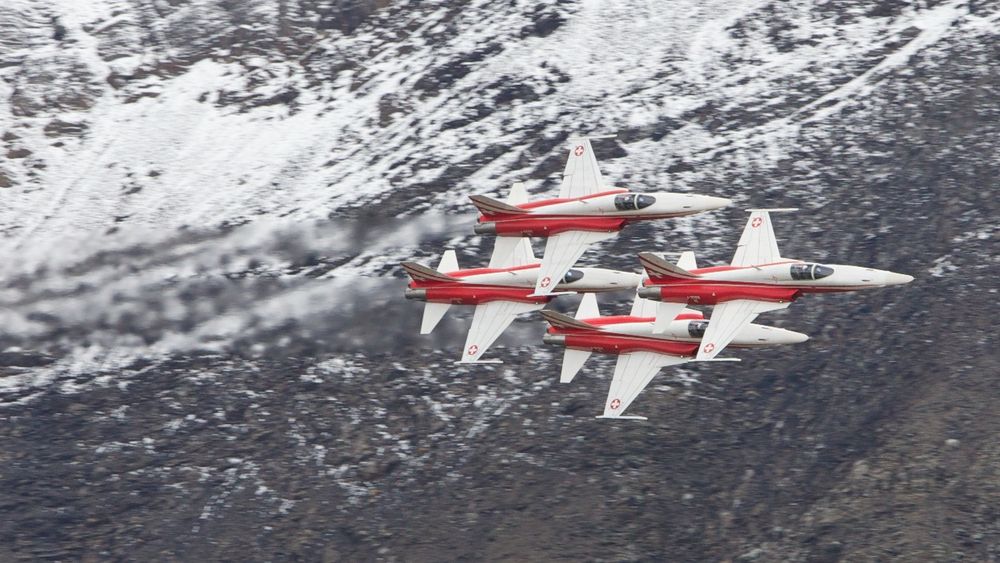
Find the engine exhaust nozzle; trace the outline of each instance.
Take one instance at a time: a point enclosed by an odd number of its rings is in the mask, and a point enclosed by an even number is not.
[[[497,233],[496,224],[493,222],[486,222],[484,223],[477,223],[474,227],[474,233],[481,235],[494,235]]]
[[[418,289],[408,288],[404,290],[404,295],[406,299],[419,300],[423,301],[426,300],[427,289]]]
[[[566,336],[564,335],[545,334],[542,339],[545,344],[560,346],[566,346]]]
[[[655,300],[659,301],[661,297],[660,287],[643,287],[638,289],[637,293],[640,298],[646,299]]]

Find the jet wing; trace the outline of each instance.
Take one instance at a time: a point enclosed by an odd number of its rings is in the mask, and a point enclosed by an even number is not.
[[[476,306],[460,363],[475,363],[514,320],[517,315],[542,309],[545,304],[524,303],[512,301],[490,301]]]
[[[740,239],[731,265],[740,267],[761,265],[775,262],[781,259],[773,229],[769,211],[794,211],[793,207],[780,209],[758,209],[752,210]]]
[[[690,359],[657,353],[644,351],[626,353],[619,355],[610,389],[606,402],[603,418],[618,418],[626,410],[662,367],[686,363]]]
[[[715,305],[709,323],[701,342],[701,346],[697,355],[697,361],[710,360],[720,353],[736,336],[741,330],[752,322],[761,313],[788,307],[791,302],[779,303],[751,300],[734,300]]]
[[[616,236],[617,232],[571,231],[567,231],[548,237],[536,284],[534,296],[549,295],[569,270],[579,259],[589,245]]]
[[[570,148],[567,163],[564,171],[559,198],[577,198],[604,191],[604,182],[595,156],[589,138],[575,138],[570,140]]]

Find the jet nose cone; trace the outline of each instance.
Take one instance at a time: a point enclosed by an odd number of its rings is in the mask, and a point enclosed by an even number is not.
[[[913,276],[891,272],[886,275],[886,285],[898,285],[905,284],[909,283],[914,280]]]
[[[709,196],[702,196],[702,206],[705,210],[709,210],[723,208],[732,205],[733,201],[728,198]]]
[[[642,278],[641,274],[626,272],[619,272],[615,279],[612,282],[613,285],[621,285],[627,287],[635,287],[638,285]]]
[[[805,342],[809,340],[809,336],[805,334],[793,331],[786,331],[788,340],[786,341],[790,344],[796,344]]]

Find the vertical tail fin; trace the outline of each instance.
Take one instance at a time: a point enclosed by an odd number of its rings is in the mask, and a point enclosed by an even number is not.
[[[686,270],[693,270],[698,268],[695,255],[694,251],[683,251],[680,255],[676,263],[677,266]]]
[[[412,279],[419,282],[424,281],[455,282],[459,280],[441,272],[414,262],[404,262],[400,265]]]
[[[688,280],[699,279],[698,275],[690,272],[681,267],[671,264],[653,253],[645,252],[641,252],[639,256],[640,261],[648,274],[650,279],[654,284],[658,283],[682,280]]]
[[[438,271],[443,273],[459,271],[459,267],[456,254],[454,250],[449,249],[443,253],[437,268]]]
[[[563,314],[552,310],[542,310],[541,314],[546,321],[554,327],[566,329],[574,329],[597,330],[594,326]]]
[[[523,182],[515,182],[512,186],[505,203],[516,206],[528,202],[529,197]]]
[[[496,215],[526,214],[528,211],[501,201],[482,195],[473,195],[469,197],[480,213],[487,216]]]

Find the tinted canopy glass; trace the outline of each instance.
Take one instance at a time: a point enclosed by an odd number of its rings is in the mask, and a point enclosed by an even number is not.
[[[834,273],[833,268],[827,266],[816,264],[814,268],[813,273],[814,279],[818,279],[826,277]]]
[[[688,331],[690,336],[694,338],[701,338],[703,337],[708,325],[708,321],[702,320],[697,321],[693,321],[689,322],[688,327]]]
[[[635,194],[627,194],[623,195],[615,196],[614,202],[615,208],[621,211],[635,210]]]
[[[810,272],[812,265],[810,264],[792,264],[791,267],[791,278],[794,280],[807,280],[812,279]]]
[[[648,207],[655,203],[655,199],[653,196],[645,195],[636,195],[636,209],[642,209]]]
[[[581,271],[576,269],[572,269],[567,272],[562,281],[564,283],[572,283],[581,279],[584,277],[584,273]]]
[[[824,278],[834,273],[834,270],[830,267],[818,264],[792,264],[790,273],[793,280],[811,280]]]
[[[647,195],[633,194],[624,194],[615,197],[614,202],[616,209],[624,211],[640,209],[651,206],[655,203],[655,197]]]

